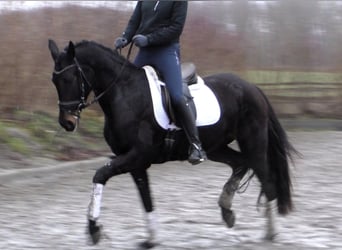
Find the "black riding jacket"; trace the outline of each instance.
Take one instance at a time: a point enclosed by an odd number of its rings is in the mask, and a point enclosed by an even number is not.
[[[178,42],[184,26],[186,18],[188,5],[187,1],[139,1],[136,6],[134,11],[129,21],[126,29],[123,35],[130,43],[134,35],[141,34],[147,36],[148,40],[148,45],[151,46],[166,45],[171,43]]]

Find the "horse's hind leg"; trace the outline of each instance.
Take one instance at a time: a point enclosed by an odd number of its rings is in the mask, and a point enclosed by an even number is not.
[[[210,154],[209,157],[211,160],[224,163],[230,165],[233,171],[228,181],[226,182],[220,195],[218,203],[221,209],[222,217],[226,224],[229,228],[233,227],[235,223],[235,215],[232,209],[231,210],[233,200],[235,193],[239,186],[241,179],[243,178],[247,171],[243,164],[243,159],[242,161],[241,153],[233,149],[226,147],[221,150]]]
[[[267,219],[267,229],[265,237],[266,240],[270,240],[271,241],[275,238],[276,234],[275,219],[275,201],[267,201],[266,206],[265,216]]]
[[[266,234],[265,239],[273,239],[275,235],[275,217],[274,217],[272,205],[277,196],[275,184],[270,173],[268,161],[267,156],[268,138],[267,133],[267,124],[259,124],[257,127],[256,124],[251,123],[245,126],[249,127],[247,128],[240,127],[241,130],[245,131],[243,135],[239,137],[239,144],[241,151],[243,155],[246,160],[245,165],[250,169],[252,169],[258,178],[261,184],[261,194],[265,195],[267,200],[266,207],[266,213],[265,213],[267,220]]]
[[[232,202],[235,195],[235,193],[238,189],[240,184],[240,182],[247,171],[247,169],[242,168],[240,169],[233,169],[233,172],[231,176],[224,186],[219,199],[219,205],[221,208],[222,217],[226,223],[229,228],[233,227],[235,223],[235,215],[232,209],[231,210],[232,204]]]

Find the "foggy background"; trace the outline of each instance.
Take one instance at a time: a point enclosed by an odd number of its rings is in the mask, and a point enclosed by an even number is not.
[[[258,85],[266,94],[285,128],[290,141],[300,153],[291,167],[293,181],[295,210],[289,217],[277,218],[279,229],[275,243],[263,242],[262,237],[264,228],[263,207],[255,207],[260,188],[256,177],[250,184],[241,194],[235,196],[233,206],[237,213],[237,223],[234,230],[225,230],[216,202],[221,188],[227,179],[229,170],[210,161],[195,168],[176,162],[158,165],[150,170],[152,188],[161,221],[161,249],[262,249],[266,250],[295,249],[342,249],[341,183],[342,136],[342,1],[291,0],[265,1],[231,1],[190,1],[188,17],[182,39],[182,60],[194,62],[201,76],[221,72],[234,72],[243,78]],[[112,48],[114,41],[124,30],[135,5],[134,1],[0,1],[0,225],[0,249],[12,250],[33,249],[130,249],[145,236],[141,206],[130,176],[126,175],[117,176],[106,188],[106,202],[102,216],[107,238],[97,247],[86,245],[85,215],[93,173],[105,163],[94,159],[85,164],[63,162],[102,157],[105,162],[111,153],[103,138],[103,116],[97,105],[84,111],[77,132],[68,134],[58,124],[58,111],[56,90],[51,81],[53,62],[48,49],[48,39],[53,38],[62,50],[70,41],[93,40]],[[287,122],[300,125],[289,128]]]
[[[276,111],[281,117],[293,117],[342,118],[342,2],[338,1],[294,0],[264,1],[240,1],[190,1],[188,17],[182,39],[182,61],[193,61],[197,66],[199,74],[203,76],[209,74],[221,72],[234,72],[253,83],[257,84],[265,91]],[[112,48],[114,41],[124,30],[135,5],[133,1],[0,1],[0,86],[0,115],[5,116],[15,110],[57,112],[57,98],[55,88],[51,83],[51,73],[53,69],[53,63],[47,46],[49,37],[54,39],[62,50],[69,41],[93,40]]]

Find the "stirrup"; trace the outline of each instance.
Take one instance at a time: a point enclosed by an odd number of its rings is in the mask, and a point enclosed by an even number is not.
[[[207,156],[205,152],[200,145],[195,144],[197,143],[192,143],[190,149],[188,161],[193,165],[196,165],[201,163],[207,160]]]

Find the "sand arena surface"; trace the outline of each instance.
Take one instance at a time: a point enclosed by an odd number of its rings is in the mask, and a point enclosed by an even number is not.
[[[277,217],[277,226],[278,236],[273,243],[263,241],[265,230],[265,221],[262,206],[258,212],[256,207],[259,185],[257,178],[253,180],[245,193],[236,195],[233,204],[237,217],[234,229],[227,229],[221,219],[217,202],[221,189],[232,171],[223,165],[210,162],[193,167],[187,163],[172,162],[167,164],[152,166],[149,172],[152,190],[160,225],[159,237],[161,244],[155,250],[242,249],[281,249],[342,249],[342,177],[342,132],[293,132],[289,133],[290,139],[303,158],[296,158],[296,166],[292,167],[295,211],[286,217]],[[107,238],[102,240],[98,246],[88,246],[85,232],[86,224],[86,213],[91,187],[91,180],[95,170],[102,165],[103,161],[96,163],[85,164],[60,170],[45,171],[41,173],[33,173],[0,183],[0,232],[1,238],[0,249],[12,250],[35,249],[121,249],[137,249],[136,245],[145,238],[144,215],[136,189],[129,175],[124,175],[112,178],[108,183],[104,191],[101,219]]]

